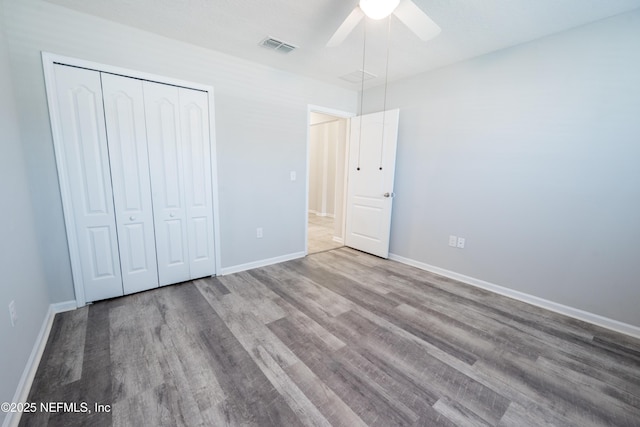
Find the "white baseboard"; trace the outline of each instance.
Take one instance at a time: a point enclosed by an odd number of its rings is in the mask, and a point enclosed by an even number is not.
[[[313,210],[309,210],[309,213],[321,217],[326,217],[335,218],[335,214],[330,213],[326,213],[320,212]]]
[[[48,309],[33,347],[19,382],[12,402],[26,402],[50,333],[55,314],[72,310],[77,308],[76,300],[51,304]],[[21,413],[8,412],[3,423],[3,427],[14,427],[19,424]]]
[[[307,254],[304,252],[299,252],[272,258],[261,260],[229,267],[225,267],[221,269],[221,275],[231,274],[252,269],[266,266],[287,261],[300,258],[302,258]]]
[[[344,239],[340,237],[336,236],[333,236],[332,240],[335,242],[339,243],[340,244],[344,245]]]
[[[538,297],[478,279],[407,258],[394,254],[389,254],[389,259],[465,283],[480,288],[552,311],[621,333],[640,339],[640,327],[635,326],[589,312]]]
[[[54,315],[55,314],[73,310],[77,308],[79,308],[78,307],[75,300],[69,300],[71,301],[67,301],[53,304],[49,308],[52,309]]]

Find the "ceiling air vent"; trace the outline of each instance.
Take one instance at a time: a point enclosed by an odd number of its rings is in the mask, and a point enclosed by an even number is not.
[[[361,69],[347,74],[340,77],[342,79],[348,82],[353,83],[361,83],[364,78],[364,82],[365,81],[373,79],[377,77],[376,75]]]
[[[268,37],[261,41],[260,45],[266,48],[280,52],[284,53],[288,53],[292,51],[298,47],[282,41],[271,37]]]

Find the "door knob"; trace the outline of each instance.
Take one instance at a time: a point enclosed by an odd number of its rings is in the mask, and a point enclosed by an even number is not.
[[[129,217],[130,221],[134,221],[135,220],[135,216],[131,216]]]
[[[392,192],[390,193],[388,192],[387,192],[382,195],[386,198],[393,197],[396,195]]]
[[[175,213],[171,212],[169,216],[173,218],[174,216],[175,218]]]

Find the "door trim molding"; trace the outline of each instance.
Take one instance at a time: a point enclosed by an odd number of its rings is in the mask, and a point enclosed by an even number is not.
[[[55,85],[54,64],[60,64],[82,68],[175,86],[207,92],[209,111],[210,143],[211,149],[210,161],[211,165],[214,239],[214,270],[218,275],[221,270],[221,252],[219,214],[218,176],[215,124],[214,90],[212,86],[120,67],[55,54],[42,51],[42,59],[50,121],[60,189],[72,271],[77,308],[86,305],[86,298],[83,285],[79,252],[75,227],[75,222],[71,209],[71,195],[70,184],[66,177],[67,166],[64,159],[64,150],[61,126],[58,119],[57,92]]]

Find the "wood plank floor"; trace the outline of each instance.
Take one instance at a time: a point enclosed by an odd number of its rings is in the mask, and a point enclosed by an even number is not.
[[[28,400],[32,402],[86,402],[91,410],[95,403],[111,405],[111,412],[72,413],[68,412],[23,414],[20,425],[25,426],[525,426],[640,426],[640,341],[401,264],[342,248],[297,260],[222,277],[198,280],[103,302],[57,315]]]

